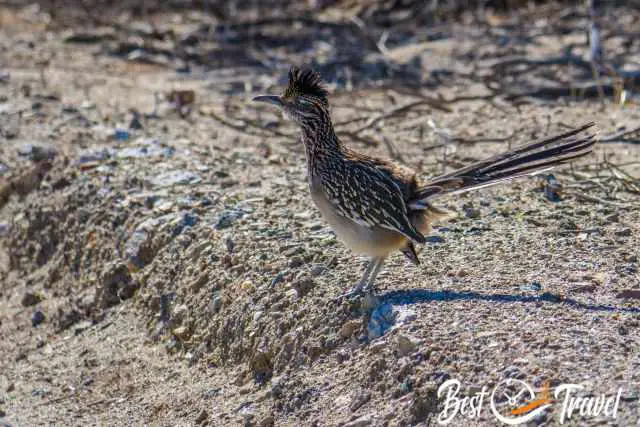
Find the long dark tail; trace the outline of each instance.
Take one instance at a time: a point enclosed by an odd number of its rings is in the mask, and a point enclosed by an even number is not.
[[[597,140],[595,132],[587,132],[582,138],[575,135],[594,127],[594,123],[589,123],[581,127],[540,141],[524,145],[507,152],[476,163],[448,174],[434,178],[424,186],[418,189],[412,198],[411,204],[416,208],[437,196],[468,191],[493,185],[523,176],[532,175],[589,154]]]

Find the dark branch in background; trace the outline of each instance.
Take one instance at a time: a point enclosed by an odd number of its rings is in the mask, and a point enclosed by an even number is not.
[[[640,144],[640,126],[627,130],[622,130],[618,132],[611,134],[602,136],[598,139],[600,143],[623,143]],[[636,139],[628,139],[626,138],[632,135],[636,135],[639,137]]]

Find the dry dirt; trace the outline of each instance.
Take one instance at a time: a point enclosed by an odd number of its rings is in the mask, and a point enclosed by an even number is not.
[[[191,73],[175,72],[180,62],[116,55],[104,46],[113,40],[74,42],[68,29],[47,29],[38,10],[0,9],[0,204],[0,425],[26,426],[37,425],[434,425],[443,404],[436,391],[446,379],[460,379],[465,394],[517,377],[539,388],[545,381],[583,384],[586,396],[623,390],[617,419],[573,419],[576,424],[640,425],[640,283],[638,269],[640,222],[637,185],[606,165],[614,164],[631,176],[640,177],[640,144],[600,143],[591,157],[553,173],[563,188],[555,202],[543,192],[544,178],[529,179],[440,201],[459,216],[438,226],[420,254],[422,265],[414,268],[398,253],[388,261],[377,282],[379,299],[373,304],[330,301],[358,279],[366,260],[348,253],[324,223],[308,197],[304,156],[293,127],[269,110],[247,103],[254,93],[280,90],[287,65],[270,71],[261,66],[194,68]],[[389,139],[406,163],[428,176],[593,119],[604,135],[640,125],[637,97],[626,104],[579,97],[491,104],[482,99],[451,103],[449,112],[423,105],[377,123],[358,134],[377,146],[353,139],[347,142],[368,153],[389,156]],[[331,85],[334,118],[342,123],[417,100],[412,91],[347,83]],[[472,68],[462,54],[482,37],[460,23],[451,36],[397,56],[418,58],[422,68]],[[583,34],[539,36],[536,43],[517,48],[537,58],[558,54],[562,44],[583,42]],[[420,93],[447,97],[482,94],[483,89],[453,75],[444,83]],[[194,89],[197,103],[184,118],[153,93]],[[197,14],[158,16],[155,21],[183,30],[197,26]],[[487,404],[475,420],[459,415],[453,425],[496,425]],[[612,36],[604,47],[634,51],[636,65],[640,58],[637,38],[629,47]],[[437,132],[468,139],[492,139],[433,148],[444,140]],[[558,404],[533,421],[537,424],[558,424]],[[318,41],[311,53],[320,57],[331,47]],[[354,121],[340,129],[354,132],[366,122]],[[306,58],[286,51],[294,61]]]

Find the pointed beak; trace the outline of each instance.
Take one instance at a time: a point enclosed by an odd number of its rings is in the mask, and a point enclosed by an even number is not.
[[[256,102],[260,102],[269,103],[277,106],[278,107],[282,107],[283,103],[282,99],[278,96],[270,95],[262,95],[260,96],[254,97],[252,101]]]

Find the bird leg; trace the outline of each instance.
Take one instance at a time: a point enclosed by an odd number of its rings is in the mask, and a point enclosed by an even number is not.
[[[384,263],[385,257],[377,257],[375,262],[375,266],[373,269],[363,290],[364,293],[372,293],[375,291],[374,282]]]
[[[351,290],[339,295],[334,300],[338,301],[347,298],[360,295],[370,290],[373,290],[373,281],[379,272],[384,260],[384,257],[372,257],[366,267],[362,277]]]

